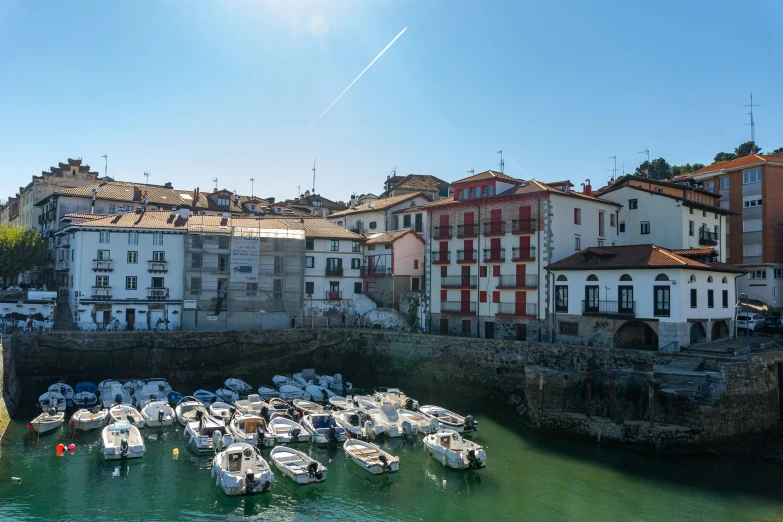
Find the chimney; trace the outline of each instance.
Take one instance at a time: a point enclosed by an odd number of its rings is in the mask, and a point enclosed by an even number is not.
[[[367,204],[368,208],[372,208],[371,206],[372,200],[371,196],[370,198],[369,196],[367,199]]]
[[[183,206],[179,208],[179,214],[180,218],[184,220],[188,220],[189,219],[190,211],[189,207],[185,206]]]
[[[164,185],[165,188],[169,189],[173,189],[173,186],[171,182],[166,182]]]
[[[228,212],[223,212],[222,217],[223,220],[228,220],[230,217],[230,213]]]
[[[584,185],[583,193],[587,196],[592,196],[592,189],[589,178],[587,179]]]
[[[117,209],[117,214],[118,216],[122,216],[124,213],[124,209],[120,208]]]

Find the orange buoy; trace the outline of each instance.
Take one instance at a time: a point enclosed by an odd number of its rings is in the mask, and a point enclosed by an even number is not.
[[[65,445],[61,443],[59,443],[58,445],[57,443],[56,449],[59,453],[59,451],[64,451],[65,449]]]

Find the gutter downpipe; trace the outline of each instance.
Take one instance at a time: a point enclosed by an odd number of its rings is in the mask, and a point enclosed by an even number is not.
[[[556,296],[554,294],[554,284],[552,285],[553,291],[553,298],[550,302],[550,306],[552,310],[553,316],[553,321],[552,334],[553,344],[557,344],[557,319],[556,315],[557,313],[557,309],[554,305],[554,301],[556,300]],[[549,281],[550,274],[554,280],[554,275],[548,270],[546,270],[547,274],[547,281]]]
[[[477,220],[473,221],[478,223],[478,228],[476,245],[477,267],[477,294],[476,298],[477,310],[477,338],[481,338],[480,331],[481,330],[480,323],[480,282],[481,254],[483,249],[481,245],[482,234],[481,229],[482,225],[481,218],[481,206],[477,204],[473,206],[477,209]],[[490,278],[489,272],[487,278],[487,286]],[[488,306],[490,305],[488,297],[487,302]]]
[[[425,297],[425,306],[428,310],[427,314],[429,317],[429,324],[428,333],[432,335],[432,318],[431,307],[429,307],[427,303],[431,303],[431,284],[433,276],[432,272],[433,268],[432,261],[432,245],[433,237],[432,233],[433,229],[432,220],[432,210],[426,210],[428,217],[428,226],[429,230],[428,239],[428,252],[427,259],[425,259],[426,266],[430,266],[430,276],[427,278],[426,268],[424,273],[425,279],[425,283],[427,286],[427,291]],[[444,332],[440,332],[442,336]]]
[[[537,315],[539,316],[538,321],[538,342],[542,343],[541,321],[540,317],[541,303],[541,293],[540,289],[537,293]],[[537,233],[537,255],[536,259],[537,269],[537,273],[540,274],[541,260],[541,232],[540,229]],[[537,197],[538,209],[538,215],[539,219],[542,217],[541,212],[541,199]],[[548,287],[549,285],[548,276],[546,280]],[[542,221],[546,223],[546,219]],[[544,228],[546,228],[545,224]],[[548,288],[547,293],[548,295]]]

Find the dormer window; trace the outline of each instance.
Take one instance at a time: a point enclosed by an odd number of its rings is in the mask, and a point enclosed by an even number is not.
[[[313,203],[313,205],[318,207],[322,206],[322,202],[319,200],[314,200]]]
[[[256,210],[256,206],[255,204],[251,204],[250,206],[249,204],[249,209],[250,211],[254,211]]]
[[[228,198],[219,198],[217,199],[217,203],[219,206],[223,206],[227,207],[230,206],[230,199]]]

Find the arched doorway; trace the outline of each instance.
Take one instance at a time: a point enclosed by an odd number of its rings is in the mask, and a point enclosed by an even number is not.
[[[704,327],[701,322],[695,322],[691,324],[690,335],[690,343],[691,345],[706,341],[706,332]]]
[[[620,326],[615,333],[613,341],[615,347],[620,348],[658,350],[658,336],[654,329],[646,323],[641,321],[628,321]]]
[[[713,341],[716,340],[729,337],[729,333],[728,322],[723,320],[713,321],[712,326],[711,338]]]

